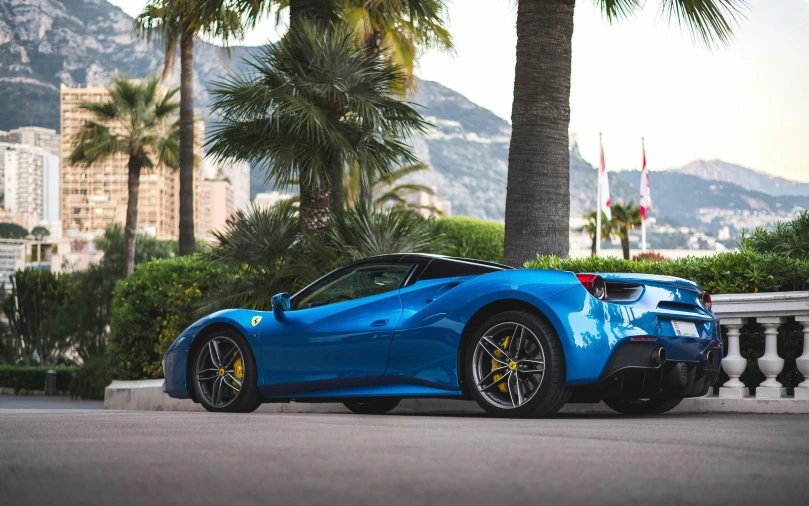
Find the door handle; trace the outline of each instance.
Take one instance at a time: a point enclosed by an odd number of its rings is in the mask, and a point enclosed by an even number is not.
[[[374,327],[378,327],[385,326],[388,322],[388,320],[387,319],[383,319],[381,320],[377,320],[371,323],[371,326]]]

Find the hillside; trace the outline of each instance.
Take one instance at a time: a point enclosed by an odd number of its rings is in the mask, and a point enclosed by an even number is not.
[[[679,169],[671,169],[680,173],[698,177],[706,180],[730,183],[735,184],[749,190],[757,191],[777,196],[786,195],[809,195],[809,183],[802,183],[782,178],[760,171],[716,159],[710,160],[695,160]]]
[[[19,126],[34,125],[59,129],[59,88],[62,83],[68,86],[108,83],[113,72],[132,77],[142,77],[162,71],[163,57],[161,48],[132,37],[133,19],[118,8],[103,0],[1,0],[0,5],[0,97],[0,130],[8,130]],[[204,85],[230,65],[221,48],[198,42],[195,49],[195,99],[201,112],[208,100]],[[245,48],[233,48],[232,57],[236,65],[246,53]],[[176,84],[179,70],[178,64],[173,78]]]

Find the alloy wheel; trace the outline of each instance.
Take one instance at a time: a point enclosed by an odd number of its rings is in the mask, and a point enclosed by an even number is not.
[[[545,355],[541,342],[529,328],[522,324],[514,322],[505,322],[492,326],[479,339],[473,355],[473,378],[476,387],[484,399],[492,405],[502,409],[515,409],[528,403],[538,392],[544,376],[545,368]]]
[[[244,376],[244,360],[237,344],[230,338],[223,336],[217,336],[208,341],[198,355],[196,363],[195,376],[199,392],[206,403],[215,408],[225,408],[236,400],[242,388]]]

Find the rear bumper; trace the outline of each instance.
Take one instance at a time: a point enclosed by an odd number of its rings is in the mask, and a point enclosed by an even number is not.
[[[600,378],[592,384],[578,388],[574,394],[573,402],[593,402],[605,399],[646,399],[661,395],[679,398],[705,396],[718,379],[723,351],[721,341],[713,340],[700,343],[657,338],[641,342],[626,342],[618,346],[612,355]],[[692,360],[682,360],[687,357]]]

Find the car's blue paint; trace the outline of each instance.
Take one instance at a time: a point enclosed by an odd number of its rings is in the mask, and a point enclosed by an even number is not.
[[[402,315],[402,306],[398,290],[382,294],[313,308],[286,311],[282,319],[273,317],[264,322],[261,332],[260,346],[265,368],[265,382],[260,386],[268,394],[283,391],[284,387],[296,389],[307,383],[318,382],[323,388],[332,388],[372,381],[381,377],[385,371],[389,354],[393,332]]]
[[[165,356],[166,391],[173,397],[188,397],[187,358],[192,342],[213,324],[228,324],[243,334],[257,360],[259,386],[265,396],[276,398],[324,398],[385,395],[404,397],[460,396],[459,357],[464,330],[476,314],[502,301],[517,301],[541,311],[559,336],[565,355],[567,384],[575,387],[598,381],[616,348],[634,337],[653,337],[666,349],[669,360],[698,361],[707,347],[721,347],[717,318],[701,306],[699,286],[689,281],[663,276],[632,274],[603,274],[605,280],[643,284],[643,289],[636,301],[604,302],[593,298],[571,272],[536,270],[505,270],[481,275],[428,280],[379,295],[312,308],[261,312],[239,309],[221,311],[204,318],[189,327],[174,342]],[[675,336],[671,320],[692,321],[701,334],[699,338]],[[260,324],[253,328],[250,322],[255,315],[263,316]]]

